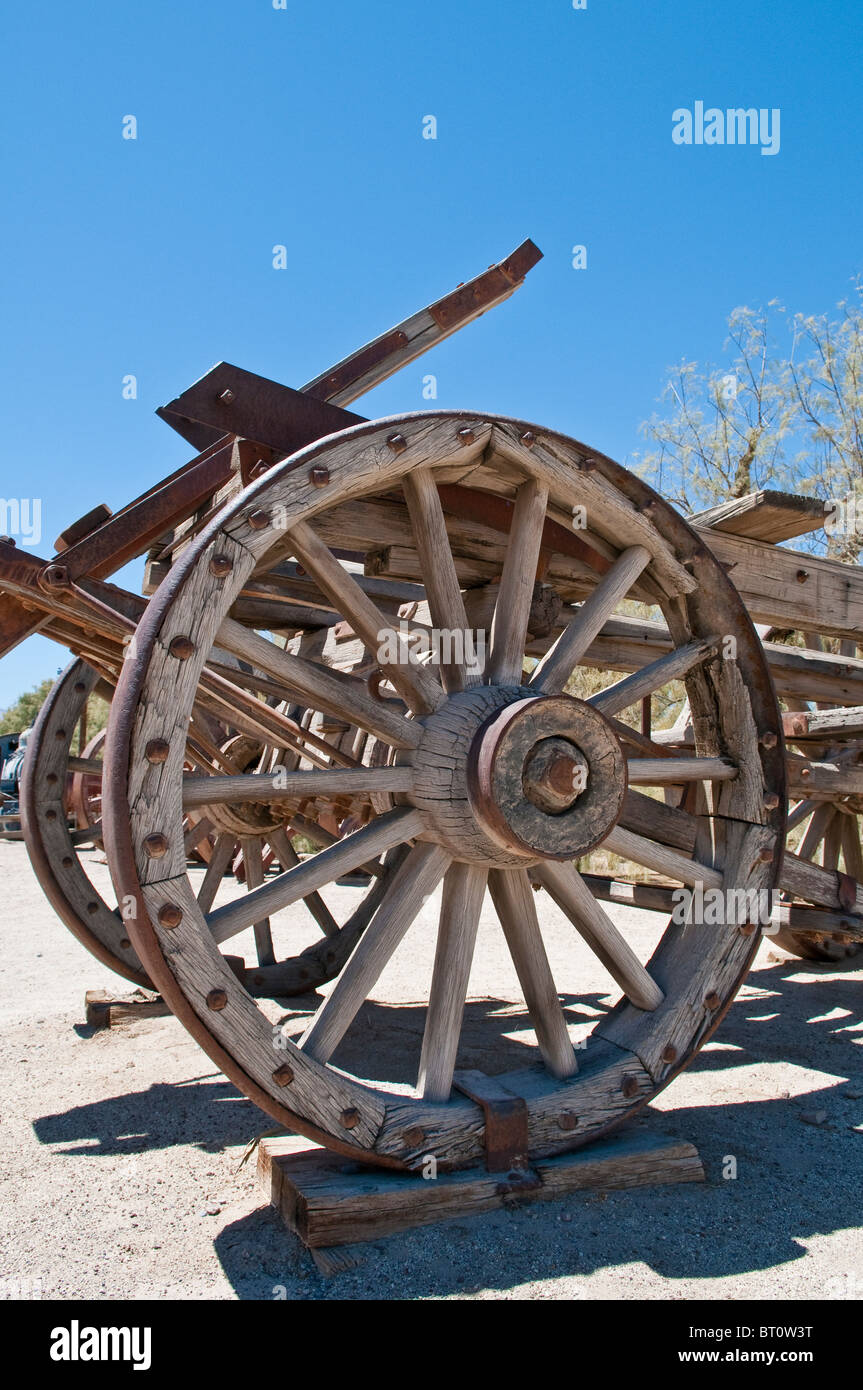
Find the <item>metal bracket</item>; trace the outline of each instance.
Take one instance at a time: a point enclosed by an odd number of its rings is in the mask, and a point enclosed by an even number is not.
[[[498,1080],[478,1070],[457,1070],[453,1076],[453,1086],[481,1106],[485,1120],[485,1134],[486,1166],[490,1172],[507,1172],[511,1170],[524,1170],[528,1168],[528,1112],[525,1100],[506,1089]]]

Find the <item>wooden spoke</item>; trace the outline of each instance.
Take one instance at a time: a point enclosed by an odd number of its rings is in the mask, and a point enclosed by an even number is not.
[[[786,831],[789,832],[796,828],[811,815],[818,805],[818,801],[811,799],[806,799],[799,802],[797,806],[789,813],[786,825]]]
[[[518,487],[508,545],[490,633],[490,651],[486,669],[486,679],[489,684],[521,685],[529,614],[543,534],[548,488],[532,478]]]
[[[357,680],[328,669],[319,664],[293,655],[230,619],[224,619],[219,632],[219,645],[281,680],[294,697],[316,709],[358,725],[394,747],[411,748],[418,746],[422,736],[422,729],[374,698]]]
[[[617,825],[603,841],[603,848],[622,857],[687,885],[722,888],[723,875],[713,868],[688,858],[662,845],[627,830]]]
[[[376,857],[394,846],[417,836],[424,828],[423,816],[408,808],[400,808],[378,818],[367,826],[339,841],[242,898],[213,911],[208,918],[208,924],[215,940],[220,943],[244,930],[260,918],[286,907],[344,874],[362,866],[367,859]]]
[[[285,798],[325,797],[342,795],[357,796],[376,791],[409,792],[413,783],[412,769],[406,767],[358,768],[315,771],[287,772],[284,767],[276,766],[272,771],[222,777],[186,777],[183,784],[183,805],[186,810],[210,805],[273,801]]]
[[[210,835],[215,828],[210,820],[205,816],[190,825],[184,837],[184,848],[188,854]]]
[[[223,878],[232,860],[236,843],[236,837],[228,832],[218,835],[197,896],[198,905],[205,915],[210,911]]]
[[[723,781],[732,780],[738,776],[738,768],[732,761],[723,758],[695,757],[684,758],[630,759],[627,764],[628,780],[631,785],[659,785],[695,781]]]
[[[79,828],[70,834],[69,838],[72,845],[76,847],[94,840],[102,840],[102,824],[100,820],[92,825]]]
[[[332,990],[303,1035],[299,1047],[320,1062],[329,1060],[425,900],[434,892],[451,861],[451,856],[439,846],[422,843],[414,847],[395,875],[382,903],[338,978]]]
[[[452,864],[445,874],[434,966],[418,1076],[418,1090],[426,1100],[446,1101],[450,1094],[475,943],[488,876],[486,867],[458,862]]]
[[[534,896],[526,870],[493,870],[489,873],[489,888],[519,980],[541,1053],[549,1071],[559,1079],[576,1073],[577,1063],[548,961],[537,917]]]
[[[608,688],[589,698],[587,702],[607,716],[614,715],[648,697],[668,682],[681,679],[716,650],[716,642],[704,641],[687,644],[654,661]]]
[[[648,1012],[654,1009],[664,1000],[663,992],[651,977],[620,932],[596,900],[593,894],[573,865],[546,860],[534,870],[534,876],[539,880],[622,989],[633,1005]]]
[[[433,626],[453,641],[461,636],[463,643],[473,639],[453,558],[440,499],[431,471],[422,467],[406,475],[402,484],[425,582],[425,589]],[[449,660],[441,660],[440,669],[444,687],[450,693],[472,687],[480,682],[482,674],[474,661],[468,660],[468,652],[464,646],[461,653],[451,650]]]
[[[860,825],[857,815],[852,814],[844,817],[842,823],[842,847],[845,866],[845,871],[859,883],[863,883],[863,846],[861,846]]]
[[[632,585],[651,560],[651,554],[644,546],[635,545],[622,552],[611,568],[600,581],[591,595],[584,601],[574,617],[533,671],[528,684],[547,694],[554,694],[562,692],[571,674],[610,616],[629,591]]]
[[[247,890],[250,894],[264,883],[265,875],[261,842],[258,837],[242,837],[240,843],[244,861]],[[264,966],[276,964],[269,917],[263,917],[254,922],[254,932],[258,964]]]
[[[834,872],[838,867],[842,838],[842,815],[831,805],[831,817],[827,824],[824,840],[823,862],[823,869]]]
[[[805,860],[813,860],[818,847],[825,835],[828,826],[833,817],[833,807],[828,803],[822,803],[817,808],[814,813],[798,850],[798,858]]]
[[[288,536],[298,560],[350,623],[357,635],[371,652],[378,654],[378,664],[387,674],[392,684],[415,714],[429,714],[443,702],[444,693],[432,670],[416,663],[410,648],[393,624],[332,553],[307,522],[297,522],[289,529]],[[381,649],[396,645],[398,655],[394,661],[380,659]]]
[[[280,827],[267,832],[269,843],[284,872],[302,863],[293,847],[285,830]],[[324,934],[331,937],[339,935],[339,927],[319,893],[314,891],[302,900]]]

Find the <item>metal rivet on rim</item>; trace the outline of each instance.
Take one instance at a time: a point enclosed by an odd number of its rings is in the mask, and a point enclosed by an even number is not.
[[[310,483],[317,488],[322,488],[328,485],[330,478],[329,470],[325,466],[319,465],[315,465],[310,468],[308,476]]]
[[[67,731],[64,729],[59,729],[55,731],[55,738],[59,741],[63,741],[67,736]]]
[[[797,569],[796,576],[797,582],[803,584],[808,580],[809,572],[804,569]]]
[[[227,556],[220,554],[216,554],[211,557],[209,564],[209,569],[211,574],[216,577],[225,577],[233,570],[233,561]]]
[[[155,739],[150,741],[146,744],[145,751],[145,759],[152,764],[160,764],[166,761],[170,752],[170,745],[165,739]]]
[[[125,937],[121,939],[120,944],[121,949],[129,949],[131,946],[131,942],[129,938]]]
[[[144,847],[145,851],[150,858],[161,858],[165,856],[169,847],[169,843],[167,837],[163,834],[157,832],[146,837],[144,841]]]
[[[529,429],[521,434],[520,441],[525,447],[532,448],[536,441],[536,436],[534,432]]]
[[[179,660],[184,661],[188,659],[193,655],[195,648],[193,641],[186,635],[178,635],[171,639],[169,646],[169,651],[172,656]]]
[[[627,1098],[631,1098],[637,1095],[639,1091],[639,1084],[637,1078],[631,1075],[628,1075],[623,1078],[621,1085],[622,1094]]]
[[[226,388],[220,393],[219,398],[223,403],[228,404],[232,403],[236,397],[234,391],[229,388]]]
[[[399,433],[395,433],[388,437],[386,442],[391,451],[395,454],[400,454],[407,449],[407,442],[403,434]]]
[[[598,467],[598,461],[592,457],[583,459],[580,465],[583,470],[590,472],[596,470]]]
[[[46,779],[47,783],[52,785],[57,783],[58,779],[58,774],[51,772],[46,775]]]
[[[178,926],[182,920],[183,916],[182,910],[177,904],[167,903],[160,906],[157,916],[158,921],[161,926],[165,928],[174,928]]]
[[[68,868],[72,867],[75,861],[71,856],[65,856],[62,860],[62,866]]]
[[[99,910],[99,902],[92,901],[87,903],[87,910],[90,915],[95,915]]]
[[[207,1007],[215,1011],[219,1011],[225,1008],[228,1001],[226,990],[217,988],[210,991],[206,998]]]
[[[254,510],[248,517],[248,523],[251,529],[258,531],[266,529],[270,523],[270,517],[269,513],[263,510]]]
[[[705,996],[704,1003],[709,1010],[713,1011],[719,1007],[720,1001],[719,994],[715,991],[711,991]]]
[[[460,444],[464,446],[472,444],[475,440],[474,431],[469,427],[462,427],[457,432],[457,438]]]
[[[57,818],[57,812],[54,808],[46,810],[46,819],[49,821],[55,821]]]
[[[401,1137],[406,1148],[418,1148],[424,1144],[426,1137],[425,1131],[419,1126],[413,1126],[403,1132]]]
[[[86,683],[82,681],[75,682],[74,688],[76,692],[81,693],[85,692],[87,688]]]
[[[778,740],[777,734],[772,731],[767,731],[762,734],[759,741],[764,748],[769,749],[776,747]]]
[[[558,1116],[557,1124],[559,1128],[565,1131],[570,1131],[575,1129],[578,1124],[578,1116],[570,1112],[566,1112]]]
[[[677,1059],[678,1053],[676,1047],[669,1045],[662,1050],[661,1059],[664,1063],[671,1064]]]
[[[288,1065],[283,1063],[272,1075],[272,1080],[279,1086],[285,1086],[290,1084],[294,1079],[294,1070]]]
[[[340,1113],[340,1121],[343,1127],[347,1129],[352,1129],[359,1124],[361,1117],[359,1111],[354,1108],[349,1108]]]

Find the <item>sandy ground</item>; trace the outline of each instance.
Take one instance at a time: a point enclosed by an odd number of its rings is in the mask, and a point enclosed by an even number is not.
[[[274,1123],[228,1083],[172,1017],[96,1034],[83,1023],[86,988],[131,989],[92,959],[55,918],[32,875],[22,844],[0,843],[0,915],[4,946],[0,971],[0,1296],[114,1299],[432,1298],[549,1299],[859,1299],[863,1294],[863,988],[863,970],[804,964],[764,942],[755,968],[714,1040],[655,1103],[644,1124],[696,1143],[708,1171],[706,1184],[587,1195],[465,1219],[380,1240],[360,1267],[328,1280],[268,1207],[256,1185],[254,1160],[239,1167],[245,1147]],[[403,1083],[412,1080],[434,940],[435,904],[431,900],[412,929],[336,1060],[349,1067],[360,1058],[372,1077],[382,1056],[404,1056]],[[460,1064],[502,1070],[517,1064],[530,1040],[499,930],[489,912],[481,927]],[[541,921],[574,1036],[584,1033],[615,997],[603,972],[586,951],[573,953],[571,929],[543,897]],[[611,909],[644,959],[657,932],[653,915]],[[286,913],[278,935],[300,946],[312,938],[303,907]],[[351,889],[334,889],[328,898],[334,910],[350,901]],[[107,869],[94,861],[91,873],[107,893]],[[736,1159],[737,1179],[722,1177],[728,1155]]]

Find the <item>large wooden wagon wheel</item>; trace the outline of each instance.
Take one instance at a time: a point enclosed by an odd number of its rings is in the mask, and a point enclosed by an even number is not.
[[[745,912],[736,926],[668,925],[651,960],[642,963],[572,864],[597,844],[684,884],[734,891],[769,891],[777,878],[784,823],[784,767],[778,711],[760,645],[732,585],[692,531],[651,489],[611,461],[560,435],[505,419],[459,414],[418,414],[350,428],[295,455],[245,490],[190,546],[153,599],[138,634],[138,660],[123,671],[106,748],[106,843],[117,890],[139,904],[130,928],[137,950],[175,1012],[235,1083],[285,1125],[370,1162],[415,1168],[429,1152],[449,1168],[479,1160],[492,1131],[457,1066],[460,1030],[479,917],[488,888],[537,1038],[537,1065],[498,1080],[526,1100],[523,1147],[536,1156],[568,1149],[619,1123],[685,1066],[727,1008],[758,946],[757,929]],[[289,697],[349,721],[369,736],[361,766],[273,776],[182,779],[183,741],[202,665],[216,640]],[[274,1047],[272,1022],[225,965],[218,944],[349,870],[387,853],[398,856],[395,871],[346,965],[301,1036]],[[378,812],[371,822],[232,905],[207,913],[190,889],[183,846],[182,807],[319,794],[369,795]],[[414,1095],[352,1076],[332,1065],[337,1048],[423,903],[441,884],[442,894],[435,960]],[[253,573],[262,578],[292,557],[339,611],[378,666],[368,681],[323,671],[226,617],[236,594]],[[579,991],[578,978],[552,979],[528,872],[546,888],[619,986],[621,997],[576,1058],[558,990]],[[563,693],[570,675],[611,614],[629,596],[660,608],[674,636],[675,650],[585,703]],[[411,662],[405,632],[334,556],[331,545],[366,553],[366,572],[423,581],[437,660]],[[696,753],[685,765],[616,717],[671,679],[684,679],[695,714]],[[658,802],[633,789],[684,779],[699,784],[699,815],[678,811],[673,834],[693,831],[691,853],[672,849]],[[560,634],[532,670],[524,658],[537,580],[572,606],[558,614]],[[489,582],[496,596],[485,661],[474,661],[468,612],[481,610]]]
[[[71,749],[93,690],[98,690],[109,700],[114,692],[84,660],[74,660],[58,679],[44,703],[30,737],[21,790],[22,828],[28,853],[39,882],[61,920],[96,958],[126,979],[145,987],[153,987],[130,940],[127,920],[117,903],[107,901],[88,873],[89,862],[80,853],[82,847],[101,842],[101,776],[96,741],[86,744],[83,757],[73,756]],[[242,879],[250,889],[263,882],[265,853],[287,868],[299,859],[291,843],[298,833],[287,818],[270,818],[261,806],[246,808],[246,819],[234,818],[226,807],[216,827],[201,810],[188,809],[183,822],[184,850],[189,857],[215,830],[212,852],[207,855],[206,871],[197,889],[201,903],[208,908],[217,903],[232,864],[242,866]],[[322,935],[321,941],[283,963],[277,983],[278,993],[287,995],[307,990],[338,971],[354,938],[350,933],[340,941],[340,926],[317,891],[306,898],[306,905]],[[263,745],[246,735],[234,735],[212,753],[222,755],[225,767],[258,765]],[[273,964],[267,924],[261,921],[256,930],[256,966]],[[305,817],[299,830],[328,844],[335,836]],[[267,992],[271,980],[253,969],[249,985],[256,993]],[[364,925],[368,906],[344,923],[355,933]],[[71,799],[79,824],[69,824],[69,788],[75,777],[81,780]],[[291,757],[275,740],[268,747],[271,756]],[[197,738],[206,736],[199,726]]]

